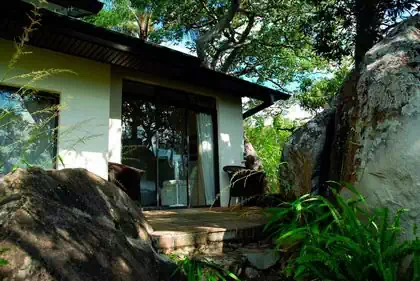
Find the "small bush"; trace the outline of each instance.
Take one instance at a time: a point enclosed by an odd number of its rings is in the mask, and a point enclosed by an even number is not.
[[[273,117],[272,125],[268,126],[265,125],[265,119],[262,117],[253,117],[245,123],[245,134],[249,141],[253,146],[259,158],[261,159],[263,168],[266,175],[267,183],[267,193],[279,193],[279,164],[281,160],[282,149],[286,141],[291,134],[293,129],[298,125],[280,116]]]
[[[279,251],[298,245],[296,257],[289,260],[286,269],[287,274],[297,280],[317,280],[376,281],[420,280],[420,240],[416,239],[412,241],[400,241],[402,230],[400,226],[400,218],[405,210],[399,210],[394,216],[390,216],[388,208],[370,210],[366,204],[363,197],[354,190],[351,185],[347,185],[355,194],[354,198],[346,200],[335,192],[334,204],[319,196],[305,195],[293,202],[268,210],[270,218],[265,230],[272,231]]]

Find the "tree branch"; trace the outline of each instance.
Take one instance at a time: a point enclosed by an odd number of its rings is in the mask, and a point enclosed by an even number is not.
[[[290,45],[281,43],[270,43],[265,41],[257,40],[257,44],[268,47],[277,48],[286,48],[294,50],[294,47]]]
[[[219,21],[215,26],[204,34],[204,35],[197,39],[196,43],[197,51],[197,55],[200,60],[203,64],[207,66],[206,53],[207,48],[210,41],[211,41],[225,29],[229,27],[231,22],[238,11],[240,7],[240,0],[231,0],[231,6],[226,14]]]
[[[237,57],[239,53],[240,49],[245,43],[246,39],[248,38],[251,31],[254,25],[255,21],[255,15],[251,13],[247,14],[249,20],[246,28],[242,34],[241,37],[235,46],[235,48],[228,56],[221,68],[221,72],[226,73],[229,69]]]
[[[284,86],[274,80],[270,78],[266,80],[270,82],[279,88],[280,89],[284,91],[285,91],[284,87],[282,87]]]
[[[200,24],[194,23],[190,25],[186,25],[186,28],[189,29],[197,29],[205,27],[210,25],[214,23],[217,20],[212,20],[208,21],[204,23]]]
[[[298,127],[294,127],[290,128],[277,128],[277,130],[282,131],[292,132],[293,133],[297,128]]]
[[[210,10],[207,6],[207,5],[206,1],[200,0],[200,3],[203,8],[206,12],[209,17],[213,18],[214,21],[218,21],[217,15]]]

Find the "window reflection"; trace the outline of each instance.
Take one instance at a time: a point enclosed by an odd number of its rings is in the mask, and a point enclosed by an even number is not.
[[[0,87],[0,173],[5,174],[17,167],[39,166],[45,168],[52,168],[55,166],[56,154],[56,141],[58,117],[58,106],[59,100],[57,96],[43,93],[37,93],[30,91],[21,91],[12,88]]]
[[[160,205],[169,207],[205,206],[213,204],[215,197],[215,177],[213,139],[213,122],[212,115],[200,112],[188,106],[188,99],[179,93],[164,89],[162,93],[158,87],[151,89],[150,85],[145,86],[144,90],[146,94],[142,95],[143,84],[138,84],[137,94],[133,94],[136,85],[130,83],[128,88],[130,93],[124,92],[122,112],[123,130],[123,164],[144,170],[145,174],[140,183],[141,202],[142,206],[156,206]],[[201,99],[197,98],[192,101]]]

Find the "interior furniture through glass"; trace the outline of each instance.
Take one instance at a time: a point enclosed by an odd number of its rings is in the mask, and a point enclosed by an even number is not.
[[[210,206],[216,201],[216,169],[214,137],[215,137],[215,101],[213,97],[197,96],[166,88],[129,81],[125,81],[123,85],[122,118],[122,164],[141,169],[145,171],[140,183],[141,205],[145,207],[189,207]]]

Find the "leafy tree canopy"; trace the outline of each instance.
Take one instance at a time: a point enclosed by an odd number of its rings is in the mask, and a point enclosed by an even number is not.
[[[366,53],[375,43],[382,39],[385,34],[401,20],[411,15],[417,14],[420,10],[420,0],[309,0],[314,8],[314,12],[311,18],[304,26],[305,33],[314,39],[314,46],[319,54],[331,60],[340,61],[344,56],[354,55],[356,66],[358,66]]]
[[[306,74],[317,68],[324,68],[328,65],[324,60],[316,56],[311,44],[311,38],[304,33],[302,27],[310,18],[313,7],[304,0],[190,0],[107,0],[105,9],[97,16],[88,20],[96,24],[124,32],[157,43],[168,42],[185,44],[191,51],[195,52],[205,66],[238,77],[250,79],[259,83],[266,83],[276,88],[283,89],[286,84],[300,79]]]
[[[329,105],[333,97],[337,95],[340,88],[344,81],[346,77],[352,69],[352,64],[350,59],[347,59],[333,70],[333,68],[327,77],[322,77],[319,79],[314,79],[306,78],[301,80],[296,96],[299,103],[302,108],[314,114]]]
[[[300,102],[306,109],[317,110],[337,91],[346,73],[349,69],[349,65],[341,65],[343,58],[352,57],[355,61],[355,67],[359,65],[365,53],[393,27],[403,18],[419,12],[420,0],[226,0],[105,0],[106,8],[97,16],[87,19],[96,24],[110,28],[156,43],[168,42],[185,45],[198,56],[206,67],[238,77],[244,78],[282,90],[293,81],[300,84],[296,91]],[[313,71],[325,71],[331,72],[334,78],[314,79]],[[336,62],[340,70],[328,66],[327,62]],[[253,105],[251,100],[248,107]]]

